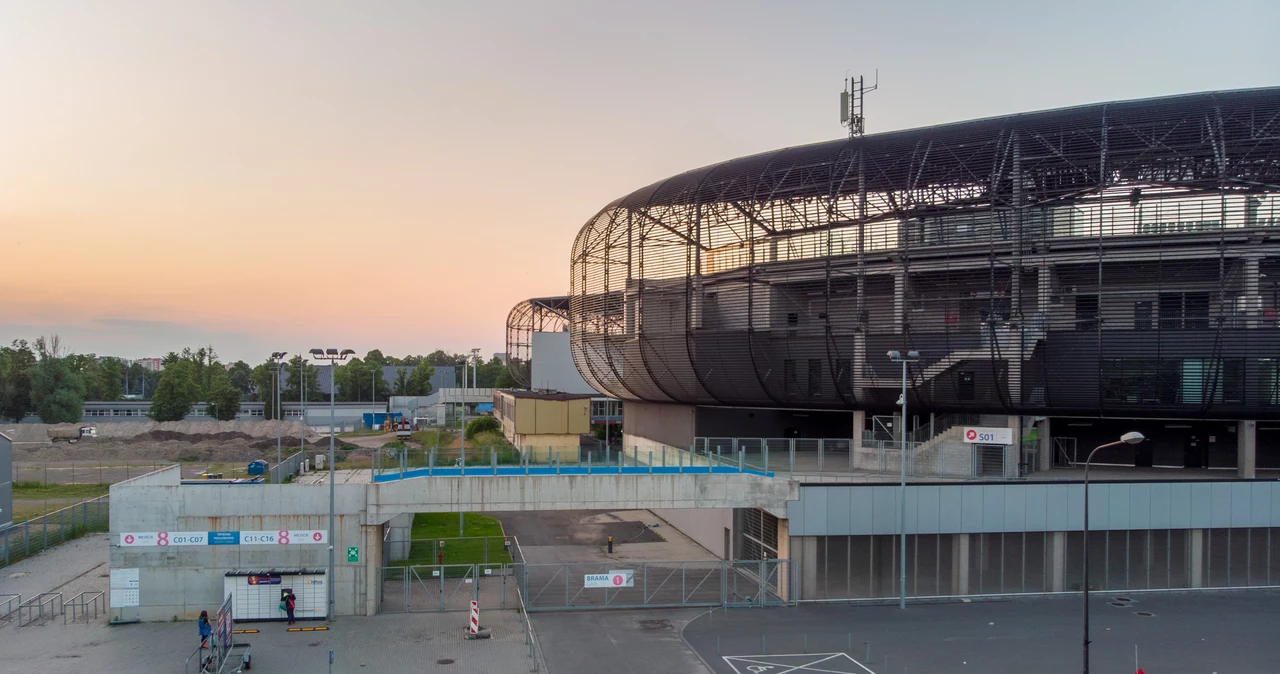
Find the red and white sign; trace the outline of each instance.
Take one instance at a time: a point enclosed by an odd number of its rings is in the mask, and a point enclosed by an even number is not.
[[[321,530],[276,530],[274,531],[239,531],[239,544],[244,545],[286,545],[309,544],[327,544],[327,531]]]
[[[994,427],[990,428],[978,427],[966,427],[964,430],[964,442],[974,444],[985,444],[1008,445],[1013,444],[1013,428],[1002,428]]]
[[[124,547],[156,547],[202,545],[207,545],[208,532],[128,532],[120,535],[120,545]]]

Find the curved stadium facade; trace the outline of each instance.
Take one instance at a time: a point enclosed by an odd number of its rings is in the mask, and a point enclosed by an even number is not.
[[[918,350],[922,359],[911,368],[910,402],[914,411],[1130,417],[1267,419],[1280,412],[1280,87],[1100,104],[839,140],[735,159],[665,179],[612,202],[582,227],[572,249],[570,324],[574,362],[592,387],[623,400],[713,406],[886,411],[894,408],[901,384],[899,366],[886,357],[887,350]]]

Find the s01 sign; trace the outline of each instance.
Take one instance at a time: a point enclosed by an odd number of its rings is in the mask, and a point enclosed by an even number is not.
[[[963,436],[964,442],[974,444],[989,444],[1008,445],[1013,444],[1013,429],[1009,428],[997,428],[965,427],[963,430]]]

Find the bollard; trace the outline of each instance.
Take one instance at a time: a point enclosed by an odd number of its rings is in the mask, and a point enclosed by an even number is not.
[[[612,555],[613,552],[613,537],[609,536],[607,540],[607,552]]]
[[[871,663],[871,648],[869,642],[864,642],[866,646],[866,654],[864,659],[866,663]]]

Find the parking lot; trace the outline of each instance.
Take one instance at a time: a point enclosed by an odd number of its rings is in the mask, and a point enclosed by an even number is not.
[[[1082,647],[1081,605],[1078,597],[1065,596],[977,602],[909,605],[906,612],[892,606],[808,605],[794,608],[714,610],[691,621],[682,636],[717,674],[772,674],[813,672],[875,674],[923,674],[967,671],[985,674],[1079,671]],[[1280,590],[1091,595],[1091,670],[1101,674],[1133,674],[1136,658],[1147,674],[1261,673],[1280,670],[1280,644],[1273,636],[1280,613]]]

